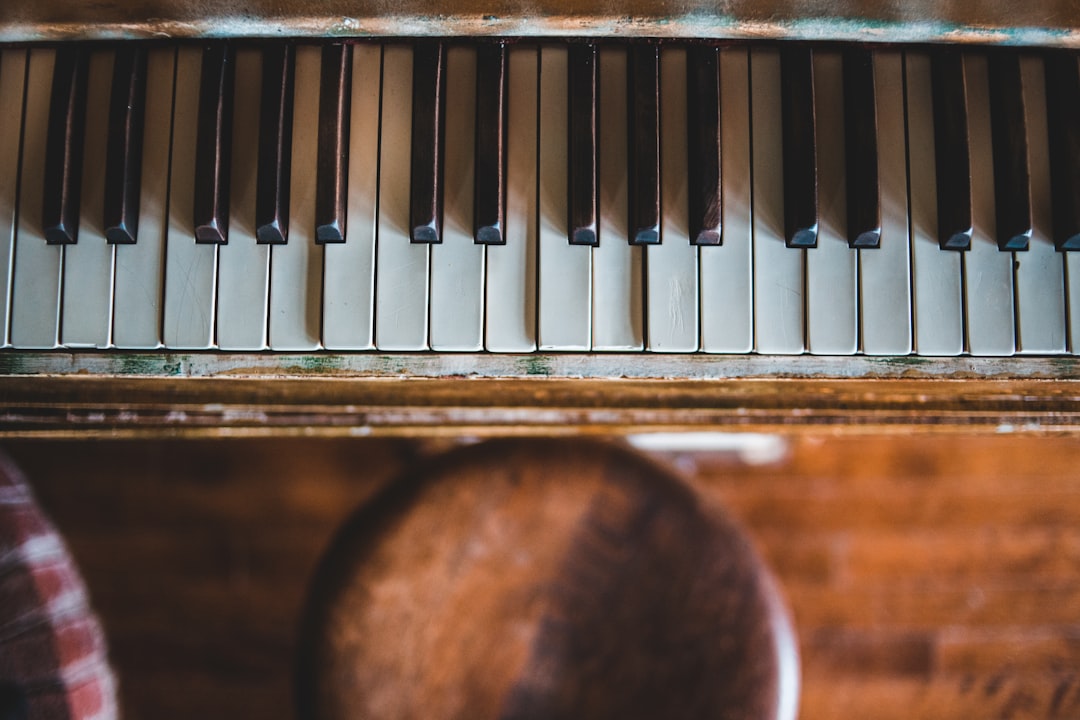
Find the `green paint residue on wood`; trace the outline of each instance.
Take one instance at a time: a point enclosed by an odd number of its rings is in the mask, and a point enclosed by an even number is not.
[[[519,366],[527,375],[532,375],[547,376],[551,374],[551,368],[548,360],[544,357],[537,356],[524,358],[520,361]]]
[[[924,365],[932,361],[932,358],[910,355],[906,356],[898,356],[875,358],[873,357],[869,358],[873,363],[889,366],[898,366],[907,367]]]
[[[179,362],[170,363],[167,356],[148,354],[137,354],[129,355],[125,353],[116,355],[118,362],[118,374],[123,375],[168,375],[179,374]]]
[[[28,373],[34,370],[26,368],[22,353],[0,353],[0,374],[9,375],[19,375]]]
[[[338,355],[329,354],[325,355],[305,355],[299,358],[295,369],[305,373],[326,373],[340,370],[343,366],[343,358]]]

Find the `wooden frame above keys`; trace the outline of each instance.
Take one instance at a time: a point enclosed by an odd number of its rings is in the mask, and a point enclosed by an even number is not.
[[[797,39],[884,42],[969,42],[1080,47],[1080,18],[1071,0],[1041,0],[1029,3],[1001,3],[994,0],[972,0],[961,3],[939,3],[928,0],[900,4],[879,0],[807,0],[796,4],[782,0],[733,0],[721,6],[711,0],[684,0],[674,5],[663,0],[629,0],[606,12],[596,4],[551,0],[525,5],[515,0],[456,0],[436,3],[429,0],[215,0],[204,2],[105,0],[92,3],[74,3],[63,0],[6,0],[0,8],[0,41],[33,41],[47,39],[165,37],[273,37],[285,34],[310,37],[492,35],[545,37],[565,35]]]

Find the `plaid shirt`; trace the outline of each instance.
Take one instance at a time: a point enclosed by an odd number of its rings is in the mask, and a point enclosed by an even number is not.
[[[38,507],[25,480],[7,457],[0,454],[0,720],[112,720],[118,717],[114,680],[107,661],[107,650],[103,632],[89,605],[86,588],[57,530]]]

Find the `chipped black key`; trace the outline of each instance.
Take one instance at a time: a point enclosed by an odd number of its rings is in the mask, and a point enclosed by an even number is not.
[[[630,230],[629,242],[634,245],[658,244],[660,240],[660,145],[659,122],[659,46],[652,43],[642,43],[631,46],[627,72],[627,91],[630,105],[628,134],[630,145],[628,163]]]
[[[845,146],[847,201],[847,226],[849,248],[876,248],[880,246],[881,232],[881,212],[878,165],[876,99],[873,54],[866,48],[849,48],[843,54]]]
[[[295,63],[293,45],[286,43],[270,45],[263,50],[256,194],[256,237],[259,244],[283,244],[287,241],[288,229],[291,166],[291,152],[293,121],[293,80]]]
[[[79,46],[61,45],[56,53],[48,122],[42,211],[43,233],[48,244],[74,244],[77,240],[82,172],[88,72],[89,64],[86,52]]]
[[[442,243],[443,178],[445,125],[445,88],[446,60],[445,45],[439,41],[418,44],[414,52],[413,78],[411,185],[410,194],[411,241],[415,243]]]
[[[934,118],[939,236],[940,248],[947,250],[966,250],[970,248],[973,228],[970,165],[970,153],[968,133],[966,87],[962,54],[957,48],[941,48],[932,54],[932,92],[934,107]]]
[[[346,217],[350,104],[351,93],[352,50],[350,45],[328,45],[322,50],[318,131],[317,172],[315,218],[316,243],[344,243],[346,236]]]
[[[597,56],[595,43],[583,43],[570,45],[568,70],[569,104],[568,143],[569,147],[568,192],[570,244],[594,246],[599,242],[597,227],[597,156],[598,146],[596,141],[597,97]]]
[[[1067,251],[1080,250],[1080,56],[1072,52],[1058,52],[1048,53],[1045,60],[1048,127],[1048,139],[1050,149],[1051,198],[1053,210],[1053,229],[1055,246],[1058,250]]]
[[[721,178],[720,108],[718,48],[710,45],[695,45],[688,49],[687,77],[688,162],[690,242],[699,245],[719,245],[722,241],[721,217],[722,213]]]
[[[781,53],[781,77],[785,234],[787,247],[800,248],[816,247],[818,226],[818,200],[816,146],[816,120],[813,79],[813,52],[807,47],[793,46],[784,48]]]
[[[234,50],[229,43],[217,42],[206,46],[203,51],[201,74],[197,135],[195,179],[193,200],[195,236],[196,242],[224,244],[228,238],[230,174],[231,170],[231,143],[234,75],[235,71]]]
[[[129,244],[137,242],[141,181],[147,59],[145,47],[124,44],[118,48],[115,55],[110,101],[104,196],[103,220],[107,242],[119,244]]]
[[[481,244],[505,244],[504,224],[505,136],[505,121],[504,101],[506,90],[506,55],[504,42],[480,45],[477,50],[475,158],[474,207],[474,241]]]

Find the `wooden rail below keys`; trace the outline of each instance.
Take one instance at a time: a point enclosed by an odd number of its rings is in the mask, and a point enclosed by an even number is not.
[[[726,429],[755,431],[828,429],[837,433],[958,431],[1048,433],[1080,431],[1080,359],[1066,358],[928,360],[915,358],[814,358],[605,355],[305,355],[0,353],[0,436],[141,437],[257,435],[354,435],[440,436],[528,434],[616,434],[630,432]]]

